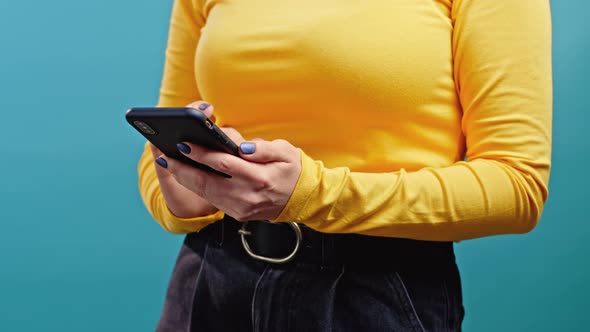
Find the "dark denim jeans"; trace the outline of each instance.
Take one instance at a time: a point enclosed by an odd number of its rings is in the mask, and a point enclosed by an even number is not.
[[[460,279],[454,259],[448,263],[448,268],[440,271],[409,271],[358,269],[340,265],[333,266],[303,263],[291,263],[283,265],[269,264],[253,259],[246,254],[237,235],[226,234],[222,242],[192,234],[187,236],[181,250],[169,286],[161,318],[157,327],[157,332],[182,331],[428,331],[460,331],[463,313]]]

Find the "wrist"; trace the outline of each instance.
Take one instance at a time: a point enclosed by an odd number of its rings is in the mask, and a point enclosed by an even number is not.
[[[187,219],[207,216],[218,212],[218,209],[201,198],[199,198],[190,204],[186,204],[185,202],[174,203],[166,201],[166,204],[168,208],[173,215],[178,218]]]

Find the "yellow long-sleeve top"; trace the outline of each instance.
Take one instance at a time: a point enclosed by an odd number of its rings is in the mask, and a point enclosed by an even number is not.
[[[347,232],[428,240],[459,240],[503,233],[519,233],[531,230],[539,220],[547,194],[550,163],[552,97],[551,48],[551,22],[548,0],[368,0],[292,0],[176,0],[173,11],[159,106],[183,106],[198,99],[213,103],[218,125],[235,127],[245,138],[285,139],[302,150],[302,172],[289,202],[275,221],[297,221],[324,232]],[[168,209],[159,188],[152,156],[147,148],[139,163],[140,190],[146,206],[157,221],[168,231],[179,233],[196,231],[223,216],[223,212],[194,219],[178,219]]]

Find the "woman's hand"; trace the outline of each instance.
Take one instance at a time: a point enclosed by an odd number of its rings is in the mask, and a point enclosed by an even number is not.
[[[240,153],[243,159],[226,153],[211,150],[185,142],[179,142],[179,150],[190,158],[232,176],[232,178],[227,178],[194,168],[176,160],[162,156],[158,163],[161,173],[165,172],[172,175],[176,181],[196,195],[201,197],[220,210],[240,221],[257,220],[270,220],[276,218],[286,205],[295,187],[301,172],[300,150],[284,140],[267,141],[258,139],[246,143],[238,132],[230,128],[223,128],[224,132],[236,143],[240,144]]]
[[[156,165],[156,172],[162,193],[169,210],[176,216],[180,218],[191,218],[205,216],[217,212],[217,208],[195,193],[191,191],[179,183],[173,175],[160,166]],[[198,101],[187,106],[201,110],[210,118],[213,112],[213,107],[203,101]],[[155,160],[164,157],[164,154],[154,146],[150,144],[153,156]]]

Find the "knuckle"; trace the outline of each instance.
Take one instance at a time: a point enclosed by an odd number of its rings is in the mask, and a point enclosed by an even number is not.
[[[288,152],[287,153],[287,155],[298,155],[298,149],[289,142],[283,139],[277,139],[272,142],[273,147],[278,151]]]
[[[256,191],[260,191],[267,190],[271,188],[273,183],[268,175],[265,174],[260,176],[259,177],[255,182],[255,187]]]
[[[272,143],[278,147],[284,148],[285,147],[290,146],[290,143],[287,141],[283,139],[277,139],[272,141]]]
[[[217,161],[216,166],[215,168],[219,171],[226,172],[228,172],[231,168],[229,160],[227,157],[222,157]]]
[[[287,152],[283,155],[288,156],[289,159],[298,160],[300,157],[300,151],[288,141],[281,139],[275,141],[277,150]]]

